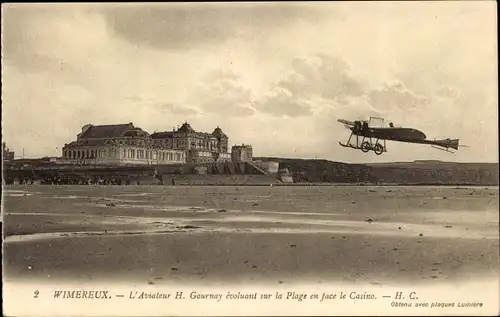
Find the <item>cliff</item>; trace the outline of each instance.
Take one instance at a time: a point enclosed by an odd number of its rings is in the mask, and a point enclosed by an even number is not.
[[[281,168],[286,168],[293,174],[295,182],[320,182],[353,183],[395,184],[416,185],[486,185],[495,186],[499,184],[499,163],[461,163],[434,161],[426,161],[404,162],[373,164],[352,164],[323,160],[261,157],[255,159],[267,160],[279,162]]]

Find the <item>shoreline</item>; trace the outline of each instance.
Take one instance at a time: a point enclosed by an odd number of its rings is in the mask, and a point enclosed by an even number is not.
[[[155,187],[168,187],[191,186],[195,186],[200,187],[205,186],[209,186],[213,187],[218,186],[228,187],[232,186],[245,187],[245,186],[252,187],[256,186],[273,187],[277,186],[298,187],[361,187],[435,187],[458,188],[499,188],[500,184],[483,184],[469,183],[461,184],[457,183],[451,184],[427,183],[381,183],[377,184],[373,183],[215,183],[183,183],[179,182],[174,185],[166,184],[148,184],[112,185],[100,185],[94,184],[90,185],[74,184],[11,184],[7,185],[5,184],[1,187],[6,188],[40,186],[57,186],[61,187],[68,186],[74,187],[78,186],[107,187],[138,187],[142,186]]]

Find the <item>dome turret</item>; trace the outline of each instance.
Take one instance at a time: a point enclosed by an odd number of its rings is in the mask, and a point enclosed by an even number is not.
[[[195,131],[186,121],[178,130],[177,132],[188,133],[195,133]]]
[[[217,126],[217,127],[212,134],[214,136],[218,138],[227,137],[227,135],[223,132],[221,128]]]

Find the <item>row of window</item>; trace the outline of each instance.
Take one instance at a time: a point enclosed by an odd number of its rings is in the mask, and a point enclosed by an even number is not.
[[[121,150],[121,158],[142,159],[147,159],[165,161],[184,161],[184,153],[176,153],[164,151],[156,151],[140,149],[128,149],[126,148]],[[67,150],[63,151],[63,159],[78,159],[119,158],[117,149],[112,148],[108,150],[104,149],[89,149],[71,150]]]
[[[68,159],[89,159],[104,158],[108,157],[112,158],[116,158],[118,153],[117,153],[116,149],[109,149],[109,152],[104,149],[82,149],[80,150],[65,150],[63,153],[63,158]]]
[[[155,140],[154,143],[158,145],[162,145],[174,149],[190,149],[192,148],[197,149],[201,149],[214,150],[218,149],[217,142],[206,142],[202,140],[194,140],[196,139],[190,140],[191,139],[185,140],[175,140],[172,144],[172,139],[163,139],[161,140]]]
[[[153,150],[133,149],[122,149],[122,157],[125,158],[154,160],[167,161],[183,161],[184,157],[184,153],[178,153],[162,151],[158,152]]]

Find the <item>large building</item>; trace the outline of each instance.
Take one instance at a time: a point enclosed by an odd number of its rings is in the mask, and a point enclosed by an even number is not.
[[[127,124],[109,125],[95,125],[89,124],[82,127],[81,133],[77,135],[77,140],[65,145],[62,151],[62,158],[61,163],[70,164],[93,165],[152,165],[184,163],[186,160],[185,152],[180,150],[154,147],[152,138],[149,134],[140,128],[134,126],[131,122]]]
[[[232,156],[228,151],[228,138],[218,126],[212,133],[196,132],[186,121],[181,127],[175,130],[150,134],[140,128],[136,127],[131,123],[114,125],[95,125],[89,124],[82,127],[81,133],[77,135],[77,140],[63,146],[61,164],[100,165],[128,165],[149,164],[160,165],[164,164],[195,163],[195,164],[230,161]]]
[[[227,161],[231,161],[231,155],[228,151],[229,144],[227,135],[218,127],[211,133],[197,132],[191,127],[189,123],[185,122],[181,127],[176,130],[161,132],[156,132],[151,135],[155,148],[180,150],[186,152],[186,162],[198,164]]]

